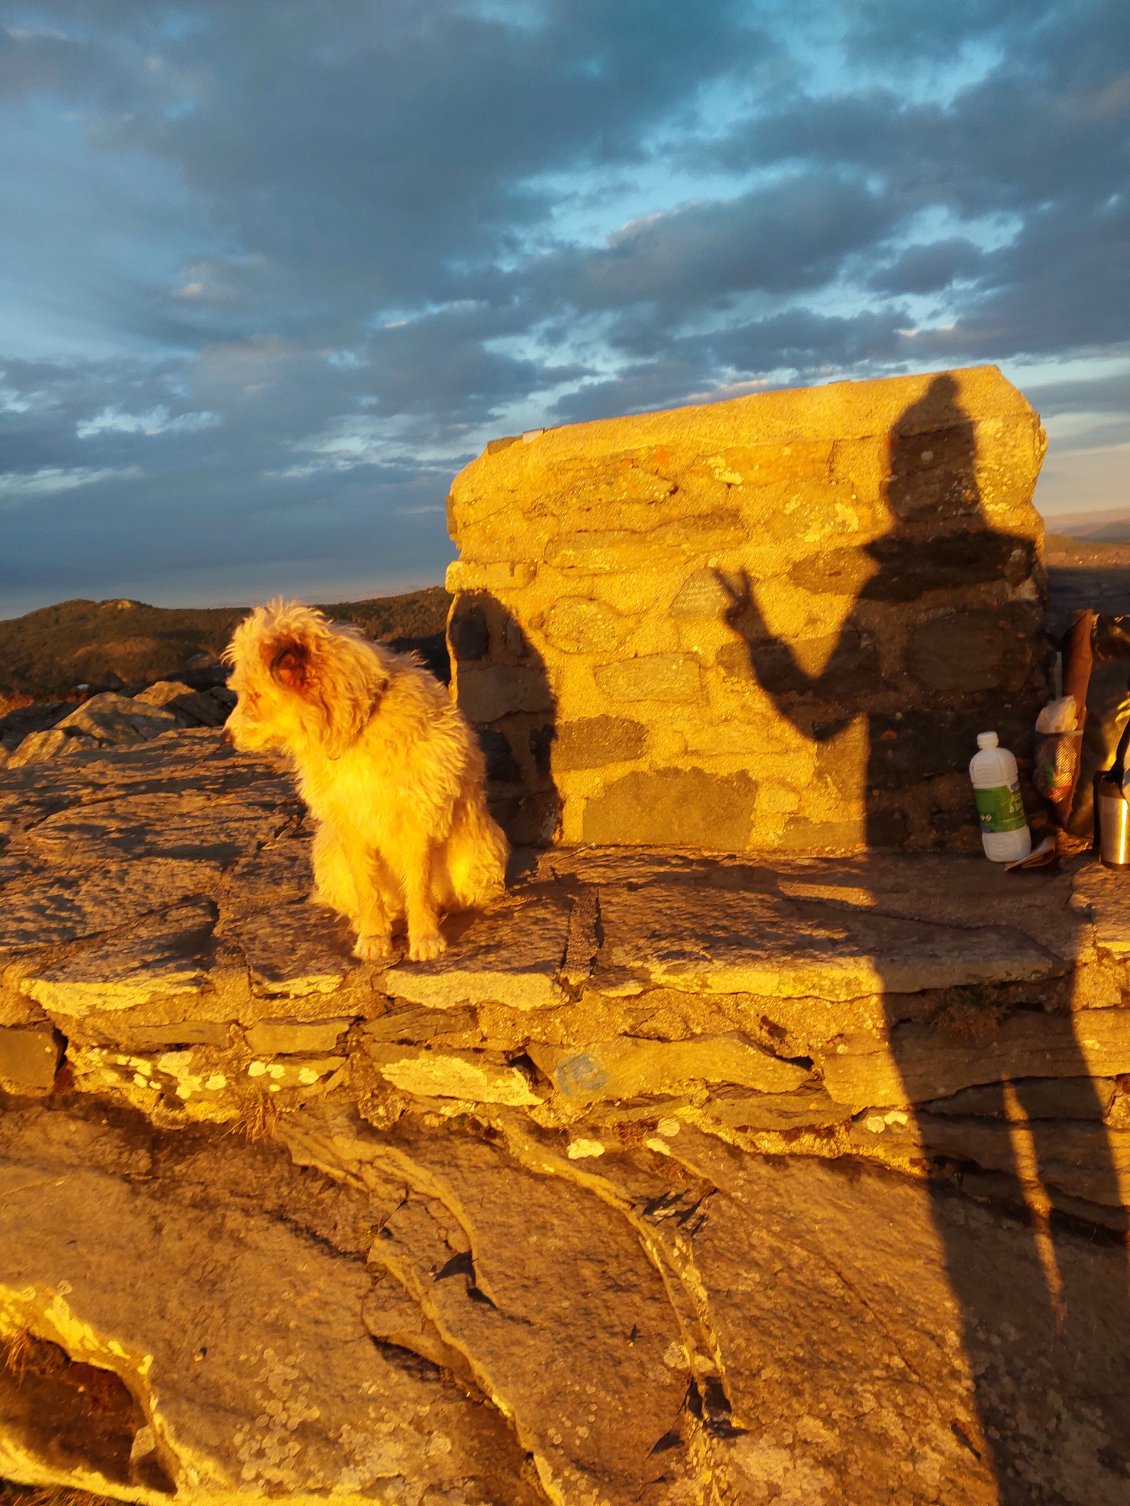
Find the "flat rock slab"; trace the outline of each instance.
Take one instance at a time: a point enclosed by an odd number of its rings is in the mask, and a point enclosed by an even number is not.
[[[267,1497],[308,1501],[329,1487],[342,1502],[397,1501],[416,1506],[439,1499],[527,1506],[543,1500],[502,1417],[405,1351],[373,1344],[360,1316],[372,1285],[357,1227],[367,1209],[340,1191],[331,1211],[279,1152],[221,1143],[216,1147],[163,1145],[141,1121],[118,1128],[36,1111],[7,1116],[0,1128],[0,1197],[7,1212],[0,1235],[0,1323],[8,1337],[24,1333],[24,1371],[0,1370],[0,1474],[34,1483],[61,1483],[141,1501],[255,1502]],[[87,1372],[85,1391],[48,1367],[51,1345]],[[122,1402],[107,1441],[108,1400]]]
[[[363,970],[380,992],[432,1010],[493,1003],[525,1012],[565,1006],[578,985],[620,996],[659,986],[686,992],[848,1002],[868,995],[1052,979],[1095,951],[1088,904],[1120,914],[1121,895],[1099,879],[1073,906],[1071,878],[1063,875],[1009,875],[980,859],[926,854],[753,862],[585,847],[546,854],[491,913],[449,922],[450,951],[433,963]],[[0,953],[50,953],[49,968],[24,990],[45,1007],[72,1016],[87,1012],[103,965],[112,1009],[142,998],[147,967],[159,994],[213,966],[191,927],[178,965],[175,935],[185,904],[211,911],[210,933],[245,960],[253,996],[323,996],[327,1014],[340,1013],[333,996],[358,971],[345,924],[306,903],[309,843],[301,806],[278,765],[232,754],[212,731],[200,730],[159,738],[151,743],[0,774],[0,831],[8,834],[0,859],[9,872]],[[170,940],[149,961],[143,948],[124,993],[114,936],[137,951],[128,933],[139,921],[156,933]],[[1100,925],[1108,947],[1117,921]]]
[[[951,855],[877,853],[854,858],[777,860],[761,865],[739,860],[582,848],[554,852],[540,862],[559,882],[588,884],[599,891],[601,937],[593,984],[624,993],[629,978],[697,993],[746,993],[786,999],[818,998],[844,1003],[867,995],[1046,979],[1065,974],[1094,948],[1091,927],[1072,905],[1072,880],[1065,874],[1008,875],[982,859]]]
[[[17,1359],[0,1370],[0,1471],[32,1483],[67,1484],[144,1502],[251,1503],[264,1499],[485,1506],[677,1506],[700,1500],[827,1506],[1123,1506],[1130,1450],[1124,1249],[1062,1230],[1042,1234],[944,1188],[933,1191],[884,1171],[742,1154],[688,1128],[592,1159],[571,1160],[563,1137],[522,1128],[488,1138],[467,1121],[439,1126],[408,1116],[389,1131],[374,1130],[344,1104],[287,1122],[287,1147],[250,1145],[213,1128],[168,1136],[130,1114],[110,1119],[61,1103],[6,1113],[0,1134],[0,1330]]]

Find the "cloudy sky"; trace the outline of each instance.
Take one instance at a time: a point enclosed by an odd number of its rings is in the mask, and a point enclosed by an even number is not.
[[[1041,409],[1051,442],[1037,501],[1046,515],[1130,504],[1130,3],[1126,0],[379,0],[2,0],[0,73],[0,617],[71,596],[133,596],[163,604],[245,603],[279,591],[336,599],[438,582],[451,553],[442,510],[450,476],[494,434],[783,386],[994,361]]]

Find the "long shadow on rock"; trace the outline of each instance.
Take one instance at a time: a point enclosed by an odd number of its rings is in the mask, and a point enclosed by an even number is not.
[[[937,1069],[937,1042],[928,1029],[907,1029],[893,977],[887,981],[887,1042],[902,1104],[911,1104],[905,1137],[932,1165],[926,1196],[951,1288],[961,1307],[966,1355],[979,1421],[978,1437],[967,1440],[971,1454],[991,1465],[1002,1506],[1083,1501],[1067,1484],[1028,1478],[1028,1439],[1060,1439],[1064,1457],[1077,1448],[1112,1484],[1107,1500],[1130,1499],[1130,1420],[1124,1364],[1109,1344],[1109,1333],[1130,1331],[1125,1262],[1119,1262],[1120,1280],[1097,1285],[1087,1243],[1111,1237],[1096,1226],[1123,1218],[1118,1172],[1103,1115],[1109,1085],[1093,1078],[1077,1032],[1086,1028],[1087,1013],[1072,1014],[1069,983],[1049,1013],[1045,982],[1028,1002],[1040,1040],[1020,1070],[979,1070],[975,1058],[998,1037],[1022,1031],[1013,1014],[998,1022],[991,999],[971,988],[966,999],[968,1076],[930,1092],[924,1085]],[[974,430],[950,377],[941,376],[891,429],[885,495],[892,519],[889,532],[862,550],[873,564],[822,670],[811,675],[767,624],[748,576],[725,582],[733,602],[726,619],[746,645],[752,674],[780,711],[821,749],[853,720],[852,696],[878,676],[882,635],[896,632],[923,595],[999,579],[1017,585],[1032,572],[1032,543],[988,528],[978,489]],[[1006,638],[1039,631],[1038,604],[1016,600],[992,617],[1006,619],[1003,633],[982,613],[956,614],[948,642],[915,644],[914,637],[935,630],[911,618],[908,662],[928,670],[927,696],[911,682],[891,687],[909,715],[869,714],[867,761],[844,794],[864,804],[867,851],[903,845],[912,812],[902,797],[905,782],[963,769],[983,728],[1000,728],[1003,742],[1030,735],[1029,718],[1008,712],[1007,701],[1023,702],[1032,690],[1009,660]],[[1012,1199],[1027,1237],[1010,1245],[1012,1270],[986,1272],[986,1261],[970,1259],[969,1234],[960,1212],[963,1190]],[[986,684],[963,693],[962,681],[986,650],[1002,657]],[[942,458],[947,485],[935,494],[923,486],[925,449]],[[1002,1291],[1026,1292],[1024,1328],[1002,1319]],[[865,855],[857,877],[882,912],[884,891]],[[1051,1383],[1053,1367],[1079,1377],[1074,1397],[1064,1399]],[[863,573],[847,549],[817,567]]]

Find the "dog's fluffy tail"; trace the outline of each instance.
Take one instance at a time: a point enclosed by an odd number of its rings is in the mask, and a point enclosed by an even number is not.
[[[470,909],[482,907],[503,892],[508,851],[507,839],[487,811],[482,796],[458,801],[455,809],[452,830],[445,846],[446,876],[452,909]]]

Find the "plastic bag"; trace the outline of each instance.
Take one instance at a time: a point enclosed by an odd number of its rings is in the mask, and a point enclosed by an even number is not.
[[[1083,731],[1076,731],[1037,735],[1034,748],[1033,782],[1038,792],[1053,803],[1064,800],[1071,794],[1076,781]]]

